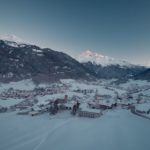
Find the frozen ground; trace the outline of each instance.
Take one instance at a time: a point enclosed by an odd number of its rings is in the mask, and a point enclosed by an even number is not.
[[[42,115],[34,117],[26,116],[22,117],[11,113],[0,114],[0,150],[62,150],[149,150],[150,146],[150,141],[149,143],[150,135],[150,120],[143,119],[130,113],[129,111],[117,109],[104,113],[106,114],[97,119],[82,118],[76,117],[71,117],[69,113],[65,113],[57,114],[57,117],[52,118],[47,114]]]
[[[4,83],[0,83],[0,92],[4,91],[10,88],[22,90],[31,90],[35,88],[35,86],[33,82],[31,81],[33,80],[28,79],[26,80],[24,80],[16,82]]]
[[[16,115],[16,111],[12,112],[0,113],[0,150],[149,150],[150,148],[150,120],[137,116],[133,114],[128,110],[123,109],[122,110],[120,106],[114,109],[106,111],[100,118],[90,119],[92,118],[81,118],[77,116],[72,116],[69,111],[60,112],[54,116],[51,116],[47,113],[38,116],[32,117],[29,115]],[[98,94],[106,94],[110,95],[112,100],[116,100],[116,92],[123,98],[122,103],[131,101],[135,102],[137,101],[137,97],[141,99],[141,104],[137,104],[141,107],[145,105],[149,110],[150,106],[145,104],[150,102],[149,92],[150,90],[150,83],[145,81],[135,81],[131,80],[124,84],[116,85],[110,83],[113,81],[107,81],[103,80],[95,83],[96,82],[79,82],[72,80],[62,80],[62,83],[59,83],[60,86],[68,87],[62,94],[58,89],[58,93],[50,95],[40,96],[36,96],[38,103],[34,105],[36,108],[38,104],[47,104],[49,99],[63,98],[66,93],[71,101],[73,96],[77,96],[82,102],[87,102],[93,99],[95,94],[95,90],[98,90]],[[34,89],[36,86],[29,80],[25,80],[19,82],[7,84],[0,84],[0,92],[4,91],[12,87],[15,89],[30,90]],[[17,99],[9,98],[5,100],[0,99],[0,105],[4,107],[9,107],[12,105],[19,103],[23,99]],[[91,88],[94,92],[85,94],[81,92],[77,92],[74,90],[78,90],[82,90],[86,89],[90,90]],[[130,94],[132,98],[127,99],[126,93]],[[42,88],[48,85],[40,85]]]
[[[6,100],[1,100],[0,98],[0,105],[4,107],[8,107],[16,104],[22,101],[24,99],[16,99],[10,98]]]

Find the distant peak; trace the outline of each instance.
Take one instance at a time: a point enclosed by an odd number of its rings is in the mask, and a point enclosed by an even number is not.
[[[99,53],[93,52],[90,50],[87,50],[81,54],[88,56],[86,57],[92,57],[94,56],[100,58],[108,57],[106,56],[105,56]]]
[[[5,35],[0,35],[0,39],[5,41],[9,41],[19,43],[24,43],[24,41],[20,38],[15,35],[3,34]]]
[[[92,62],[92,63],[104,66],[113,65],[127,66],[131,65],[131,64],[123,60],[118,60],[112,57],[107,56],[100,53],[94,52],[90,50],[85,50],[87,51],[82,52],[79,56],[78,58],[79,62]]]

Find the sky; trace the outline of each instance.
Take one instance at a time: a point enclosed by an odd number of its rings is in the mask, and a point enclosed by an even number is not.
[[[150,0],[0,0],[0,34],[13,34],[29,42],[37,45],[42,47],[46,47],[67,53],[73,57],[77,57],[80,53],[86,50],[90,50],[118,59],[123,59],[128,61],[132,63],[148,65],[150,66]]]

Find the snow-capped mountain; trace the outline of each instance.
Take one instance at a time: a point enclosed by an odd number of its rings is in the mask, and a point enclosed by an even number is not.
[[[8,41],[13,42],[15,42],[19,44],[21,43],[25,43],[23,40],[15,35],[10,35],[6,34],[4,35],[0,35],[0,40]]]
[[[113,58],[99,54],[91,52],[92,51],[87,51],[81,54],[79,58],[80,62],[77,61],[68,55],[64,53],[52,50],[48,48],[41,48],[35,45],[27,44],[23,43],[14,36],[7,36],[7,38],[1,37],[0,44],[0,81],[13,81],[25,79],[32,79],[39,82],[45,81],[43,82],[53,81],[66,78],[77,79],[90,79],[103,78],[108,79],[113,78],[122,79],[126,78],[127,79],[145,70],[145,68],[138,66],[132,65],[124,61],[118,61]]]
[[[23,47],[27,44],[29,44],[20,38],[14,35],[10,35],[4,34],[6,35],[0,35],[0,40],[4,41],[6,45],[8,45],[14,47]]]
[[[134,65],[129,63],[125,61],[115,59],[111,57],[105,56],[95,52],[89,50],[84,52],[80,55],[79,56],[78,60],[90,71],[95,73],[97,78],[102,78],[109,79],[111,78],[124,79],[122,80],[126,79],[131,78],[142,71],[146,70],[145,69],[145,67]]]
[[[90,62],[94,64],[104,66],[115,65],[119,65],[123,67],[124,66],[132,66],[131,64],[126,61],[122,60],[118,60],[108,56],[103,55],[99,53],[93,52],[89,50],[86,51],[80,54],[78,58],[79,62],[86,63],[86,62]]]

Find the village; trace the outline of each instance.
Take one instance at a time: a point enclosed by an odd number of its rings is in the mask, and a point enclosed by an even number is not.
[[[112,110],[120,108],[122,109],[126,109],[130,111],[136,115],[143,116],[150,119],[150,94],[144,94],[144,91],[150,91],[150,86],[146,85],[142,85],[142,86],[130,84],[130,86],[120,86],[105,82],[90,83],[86,82],[81,83],[76,81],[65,80],[61,82],[61,83],[46,87],[37,87],[31,90],[14,89],[13,87],[3,91],[0,94],[0,101],[4,102],[8,101],[12,102],[16,100],[18,101],[14,104],[7,106],[0,105],[0,113],[9,112],[16,112],[17,115],[24,115],[35,116],[47,113],[51,116],[56,116],[60,113],[65,112],[65,111],[69,113],[73,116],[95,118],[97,118],[105,114],[106,111]]]

